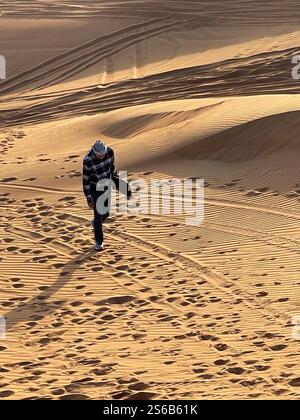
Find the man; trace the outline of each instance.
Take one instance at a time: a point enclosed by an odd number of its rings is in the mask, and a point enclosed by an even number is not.
[[[110,191],[111,186],[104,187],[97,190],[97,184],[101,186],[101,182],[106,185],[112,181],[116,184],[118,190],[120,181],[115,172],[114,153],[112,149],[106,146],[103,142],[98,140],[85,157],[83,163],[83,189],[89,208],[93,209],[94,213],[94,219],[92,223],[94,229],[95,245],[95,251],[103,251],[103,227],[102,225],[109,215]],[[126,185],[127,197],[129,199],[132,193],[127,183]],[[97,207],[97,200],[101,197],[105,207],[101,206],[99,201]],[[99,207],[103,207],[99,211]]]

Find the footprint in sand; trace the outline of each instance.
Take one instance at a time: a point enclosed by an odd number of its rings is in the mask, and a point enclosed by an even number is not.
[[[244,368],[240,367],[231,367],[227,369],[227,372],[235,375],[241,375],[245,373],[247,371]]]
[[[25,284],[19,283],[14,283],[12,287],[16,289],[22,288],[25,287]]]
[[[150,400],[154,398],[157,394],[153,392],[141,391],[140,392],[133,394],[123,399],[128,400]]]
[[[64,197],[58,200],[58,201],[63,202],[69,202],[77,199],[76,198],[75,196],[67,196],[65,197]]]
[[[24,179],[24,181],[30,181],[31,182],[36,180],[38,178],[32,177]]]
[[[1,391],[0,394],[0,398],[6,398],[11,396],[14,395],[14,391],[8,390],[3,390],[5,391]]]
[[[8,178],[3,178],[0,182],[12,182],[17,180],[19,178],[15,177],[10,177]]]
[[[10,243],[15,241],[15,239],[13,238],[3,238],[3,242],[6,243]]]
[[[23,131],[18,131],[20,132],[13,133],[12,136],[18,139],[21,139],[27,136],[26,135]]]
[[[81,175],[82,175],[80,171],[70,171],[69,173],[68,171],[68,175],[70,178],[77,177],[81,177]]]
[[[289,381],[288,384],[292,387],[300,387],[300,377],[296,377],[298,378],[295,378]]]
[[[265,193],[269,191],[269,188],[267,187],[260,187],[262,188],[258,188],[255,190],[261,193]]]
[[[249,191],[245,194],[245,195],[249,197],[255,197],[261,195],[261,194],[262,193],[257,190],[251,190]]]
[[[235,182],[229,182],[224,185],[226,187],[233,187],[237,185],[237,183]]]
[[[281,344],[277,344],[272,346],[269,348],[273,351],[281,351],[287,348],[288,346],[289,345]]]
[[[9,252],[16,252],[20,249],[17,247],[9,247],[5,249]]]
[[[128,387],[129,390],[140,391],[142,391],[150,387],[151,386],[146,383],[142,382],[135,382],[137,383],[130,384]]]
[[[65,160],[64,158],[63,162],[68,162],[73,161],[73,163],[77,163],[76,159],[80,158],[80,156],[78,155],[72,155],[68,156]]]
[[[65,394],[65,391],[63,389],[60,388],[52,390],[52,395],[56,396],[60,396]]]
[[[285,195],[287,198],[297,198],[299,197],[299,193],[295,191],[293,191]]]
[[[37,207],[37,204],[34,202],[27,202],[29,203],[25,204],[25,207],[28,208],[32,208]]]
[[[60,397],[59,396],[59,400],[89,400],[89,397],[87,395],[83,394],[67,394]]]

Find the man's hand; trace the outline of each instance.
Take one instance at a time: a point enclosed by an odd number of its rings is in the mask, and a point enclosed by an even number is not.
[[[88,202],[87,200],[88,207],[91,209],[93,209],[94,205],[93,200],[89,200]]]

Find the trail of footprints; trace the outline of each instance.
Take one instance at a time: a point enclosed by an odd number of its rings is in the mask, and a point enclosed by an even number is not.
[[[243,303],[243,298],[235,302],[236,312],[232,311],[232,301],[225,292],[216,291],[200,276],[185,271],[171,261],[177,256],[170,254],[170,261],[153,249],[127,243],[118,234],[126,222],[121,219],[106,228],[110,235],[106,251],[100,257],[90,251],[91,230],[88,222],[75,222],[68,212],[72,205],[76,205],[76,196],[62,197],[57,207],[46,203],[43,197],[21,200],[17,214],[13,210],[2,216],[4,229],[1,244],[1,265],[6,279],[12,259],[31,270],[33,279],[22,274],[14,267],[6,285],[11,297],[1,302],[1,313],[6,313],[9,326],[18,326],[18,332],[26,337],[25,344],[35,355],[35,359],[2,364],[0,397],[11,398],[19,387],[29,398],[40,398],[41,393],[47,398],[72,399],[98,397],[125,398],[184,397],[184,380],[193,375],[192,388],[193,395],[200,397],[208,396],[204,382],[216,383],[215,395],[222,392],[217,379],[222,377],[223,388],[231,387],[233,394],[253,397],[263,395],[296,395],[300,381],[294,375],[295,360],[293,345],[284,331],[271,321],[264,324],[259,315],[254,316]],[[133,356],[128,342],[135,342],[135,355],[143,358],[152,354],[156,361],[154,368],[148,360],[144,369],[129,368],[121,362]],[[170,385],[159,384],[159,373],[152,375],[156,381],[144,380],[161,364],[165,368],[170,367]],[[285,371],[269,377],[268,372],[272,367],[278,353],[289,355],[280,367]],[[56,367],[47,357],[53,347],[53,359],[65,367],[63,377],[58,380]],[[53,242],[66,243],[70,251],[53,252]],[[16,204],[10,193],[3,193],[0,198],[5,204]],[[151,218],[135,219],[134,223],[151,224]],[[1,356],[9,353],[10,347],[0,346]],[[50,372],[46,384],[43,380],[45,371]],[[15,231],[9,229],[14,219]],[[101,347],[101,358],[95,357]],[[268,330],[263,330],[260,326],[267,325]]]
[[[224,189],[229,189],[231,188],[236,189],[240,192],[244,194],[244,196],[248,198],[255,197],[259,197],[264,195],[268,195],[276,197],[280,195],[279,191],[275,190],[265,186],[263,187],[259,187],[248,190],[245,186],[241,185],[243,180],[239,178],[238,179],[234,179],[222,185],[218,185],[217,188]],[[285,195],[286,198],[297,199],[300,203],[300,184],[296,183],[292,188],[291,191],[287,192]],[[206,186],[209,186],[209,183],[206,183]]]
[[[9,150],[13,148],[16,142],[21,140],[25,138],[26,136],[24,132],[23,131],[3,130],[1,131],[0,140],[0,156],[1,154],[0,163],[3,165],[7,165],[8,163],[4,158],[6,154],[10,151]],[[22,163],[22,159],[21,158],[17,161],[18,165]],[[5,182],[5,179],[1,181]]]
[[[81,171],[77,170],[80,156],[78,155],[70,155],[62,160],[62,164],[70,165],[71,164],[75,166],[75,169],[66,170],[65,166],[60,168],[61,174],[54,176],[54,179],[61,179],[66,177],[73,178],[77,178],[81,176]],[[22,139],[26,136],[24,132],[17,132],[9,134],[2,142],[0,138],[0,147],[3,146],[1,151],[3,156],[6,155],[9,150],[14,147],[15,143],[15,139]],[[43,153],[36,156],[36,161],[40,164],[47,164],[50,162],[57,162],[49,157],[48,154]],[[14,176],[4,177],[5,178],[0,179],[0,182],[4,184],[13,186],[16,181],[19,182],[20,180]],[[13,161],[9,163],[12,164],[19,165],[23,164],[27,162],[25,156],[20,156]],[[33,182],[39,179],[36,177],[30,177],[21,180],[27,182]],[[0,163],[8,165],[8,161],[4,162],[4,159],[0,159]]]

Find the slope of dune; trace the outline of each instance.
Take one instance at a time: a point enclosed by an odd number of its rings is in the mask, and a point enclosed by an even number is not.
[[[298,159],[300,151],[300,140],[299,136],[300,130],[299,115],[299,111],[295,111],[290,113],[274,115],[268,117],[255,120],[224,131],[220,134],[210,137],[206,137],[205,139],[187,147],[179,151],[182,156],[198,160],[203,159],[233,161],[250,160],[256,157],[267,157],[276,153],[292,152]],[[285,136],[282,135],[286,131]]]
[[[299,51],[298,34],[299,6],[296,1],[164,1],[0,1],[2,27],[0,54],[7,54],[9,79],[0,83],[0,220],[0,315],[6,319],[6,337],[0,338],[0,399],[21,399],[299,399],[299,345],[292,318],[299,315],[300,124],[300,84],[291,78],[291,57]],[[205,182],[204,222],[199,225],[187,224],[187,214],[140,213],[112,214],[105,226],[105,250],[98,255],[92,249],[91,212],[87,207],[81,188],[82,159],[94,140],[101,137],[115,150],[117,169],[127,170],[129,180],[143,179],[142,191],[135,191],[130,207],[148,194],[146,190],[155,179],[165,186],[175,178],[181,180],[202,178]],[[196,205],[202,198],[194,196]],[[25,54],[19,54],[26,44]]]

